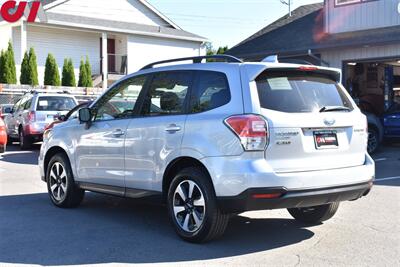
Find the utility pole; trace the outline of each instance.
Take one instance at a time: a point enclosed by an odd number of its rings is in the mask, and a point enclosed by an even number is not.
[[[287,1],[283,0],[280,0],[281,3],[287,5],[289,9],[289,17],[292,16],[292,8],[291,10],[292,4],[292,0],[285,0]]]

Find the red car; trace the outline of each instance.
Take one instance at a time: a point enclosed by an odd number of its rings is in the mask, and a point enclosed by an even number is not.
[[[4,153],[6,149],[7,140],[7,136],[5,124],[3,120],[3,119],[0,118],[0,153]]]

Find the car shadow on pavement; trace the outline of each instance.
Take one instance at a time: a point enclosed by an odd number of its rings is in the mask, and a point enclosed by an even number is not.
[[[293,220],[285,219],[252,219],[240,216],[233,217],[224,236],[219,240],[202,245],[186,243],[177,237],[169,223],[165,207],[152,205],[128,199],[124,199],[89,193],[80,207],[76,209],[60,209],[53,206],[48,198],[47,194],[39,194],[6,196],[0,197],[0,262],[6,263],[52,265],[65,265],[107,263],[151,263],[178,262],[214,259],[259,252],[295,244],[313,237],[314,233]]]
[[[32,146],[32,149],[22,151],[19,147],[18,145],[11,145],[7,146],[7,153],[1,155],[0,160],[5,162],[19,164],[37,165],[38,163],[38,159],[40,147],[41,146],[36,144]]]

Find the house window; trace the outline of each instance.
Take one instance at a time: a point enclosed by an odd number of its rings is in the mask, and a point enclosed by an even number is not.
[[[335,6],[342,6],[352,4],[356,4],[365,2],[378,1],[376,0],[335,0]]]

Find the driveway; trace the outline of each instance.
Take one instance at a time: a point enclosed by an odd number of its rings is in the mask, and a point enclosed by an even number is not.
[[[248,212],[232,218],[225,235],[222,239],[208,244],[198,245],[185,243],[176,236],[167,218],[166,209],[149,203],[91,193],[87,194],[83,204],[77,209],[64,210],[53,207],[46,193],[46,186],[40,179],[37,166],[38,146],[31,151],[22,152],[15,146],[0,159],[0,266],[11,264],[70,266],[81,265],[118,266],[122,264],[160,264],[172,266],[201,266],[220,265],[255,266],[259,265],[278,266],[368,266],[400,266],[400,144],[384,148],[373,157],[377,160],[377,182],[370,195],[357,201],[343,203],[335,217],[324,224],[310,227],[295,222],[285,210]]]

